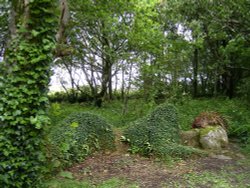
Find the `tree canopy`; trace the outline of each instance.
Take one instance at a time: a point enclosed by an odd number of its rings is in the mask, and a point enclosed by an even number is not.
[[[161,96],[168,97],[173,96],[173,93],[186,93],[194,97],[205,96],[226,96],[230,98],[240,96],[246,96],[246,91],[249,91],[249,10],[249,4],[248,0],[234,1],[213,1],[209,0],[203,1],[166,1],[162,0],[148,1],[135,1],[69,1],[71,14],[70,23],[68,27],[65,51],[70,51],[68,55],[62,56],[59,65],[67,69],[71,77],[71,88],[82,93],[81,86],[74,76],[74,72],[80,71],[80,79],[90,88],[92,97],[96,99],[107,97],[111,99],[114,92],[120,89],[122,93],[132,86],[143,93],[145,99],[150,100]]]

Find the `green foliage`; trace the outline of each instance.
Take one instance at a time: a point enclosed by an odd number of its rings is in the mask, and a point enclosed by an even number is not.
[[[177,181],[169,182],[171,183],[163,187],[163,188],[172,187],[176,187],[174,188],[181,187],[188,187],[192,188],[199,187],[204,187],[225,188],[232,188],[237,187],[242,188],[249,187],[250,185],[248,180],[248,176],[247,174],[239,173],[224,171],[215,172],[207,171],[203,171],[205,172],[188,173],[183,175],[181,180]]]
[[[90,183],[86,182],[81,182],[73,180],[65,179],[63,179],[58,180],[52,180],[48,182],[43,185],[44,188],[89,188],[91,187]]]
[[[1,62],[0,71],[0,183],[1,187],[37,187],[43,174],[46,170],[45,165],[45,156],[43,148],[44,127],[49,124],[49,119],[47,116],[47,107],[48,101],[47,96],[48,86],[50,75],[50,65],[52,61],[52,53],[54,45],[55,28],[57,23],[55,13],[56,5],[56,1],[41,0],[37,1],[32,1],[28,4],[29,12],[29,16],[27,19],[27,9],[23,10],[23,1],[16,1],[16,6],[12,8],[20,8],[16,16],[17,34],[10,42],[9,47],[5,52],[5,62]]]
[[[97,115],[85,112],[78,112],[70,115],[61,122],[60,125],[53,128],[49,136],[50,140],[51,148],[52,161],[56,161],[61,163],[63,165],[68,165],[74,162],[83,160],[87,156],[97,150],[110,150],[114,149],[114,135],[111,126],[102,118]]]
[[[75,104],[63,103],[52,103],[50,108],[49,115],[50,118],[52,123],[52,126],[56,126],[61,120],[65,118],[70,114],[74,112],[84,111],[85,112],[87,111],[92,113],[97,114],[105,118],[108,122],[109,123],[116,127],[123,127],[129,123],[138,119],[148,113],[148,111],[154,107],[154,104],[149,103],[145,103],[143,100],[139,99],[135,100],[130,100],[128,104],[128,109],[126,114],[122,113],[123,108],[123,104],[119,101],[114,100],[114,101],[104,103],[102,108],[98,108],[94,107],[88,103]]]
[[[120,187],[133,188],[138,188],[139,186],[134,183],[129,182],[126,180],[116,178],[112,178],[112,179],[107,180],[98,185],[97,188],[116,188]]]
[[[243,79],[241,83],[238,88],[238,92],[242,98],[246,100],[249,106],[250,104],[250,94],[249,96],[250,90],[250,77]]]
[[[249,136],[245,144],[243,145],[242,150],[244,153],[250,156],[250,136]]]
[[[179,128],[178,117],[176,109],[174,106],[167,103],[159,106],[149,114],[147,116],[132,123],[129,127],[124,133],[125,139],[131,145],[130,151],[133,153],[140,153],[144,155],[156,154],[158,156],[165,158],[171,156],[184,157],[191,154],[195,152],[195,150],[191,148],[183,146],[179,144]]]
[[[57,180],[58,179],[52,180],[44,185],[45,188],[116,188],[120,187],[133,188],[138,188],[138,186],[137,185],[127,181],[127,180],[120,179],[116,178],[112,178],[102,182],[96,185],[94,185],[86,181],[80,182],[76,180],[63,179]]]
[[[189,130],[191,127],[195,117],[197,117],[201,112],[206,111],[212,111],[217,112],[228,120],[228,130],[229,136],[234,137],[240,139],[244,144],[250,136],[250,114],[247,106],[242,100],[236,99],[232,100],[220,98],[192,100],[188,99],[182,101],[181,103],[177,103],[176,106],[180,113],[180,121],[181,129],[185,130]]]
[[[191,92],[193,87],[194,93],[204,96],[209,95],[215,96],[219,94],[231,97],[237,96],[236,92],[236,86],[242,81],[249,78],[249,63],[247,63],[249,58],[249,32],[245,32],[249,26],[250,15],[249,11],[250,6],[248,0],[233,1],[235,0],[221,1],[214,1],[206,0],[197,2],[196,0],[182,1],[184,0],[164,0],[161,7],[159,8],[162,15],[161,19],[166,28],[170,28],[171,35],[171,27],[175,37],[169,38],[169,43],[174,45],[167,54],[170,59],[169,65],[173,62],[173,68],[175,71],[171,74],[173,77],[188,78],[192,80],[192,82],[185,81],[185,91]],[[187,48],[180,48],[175,44],[180,42],[176,39],[182,36],[185,40]],[[182,27],[175,28],[178,23]],[[247,96],[247,90],[242,92]],[[201,79],[196,83],[197,78]],[[192,71],[189,70],[192,66]],[[195,92],[197,88],[198,93]]]
[[[72,103],[81,102],[93,102],[93,96],[91,96],[90,88],[86,86],[79,87],[80,89],[80,91],[78,90],[69,89],[67,92],[63,91],[58,91],[54,93],[49,93],[49,98],[50,102],[54,103],[55,102],[68,102]]]
[[[59,174],[60,177],[67,179],[74,179],[73,174],[71,172],[67,171],[61,171]]]

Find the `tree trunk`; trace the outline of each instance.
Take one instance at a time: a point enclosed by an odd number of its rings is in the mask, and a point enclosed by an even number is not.
[[[129,95],[131,87],[132,72],[133,64],[134,63],[130,63],[129,72],[128,84],[124,97],[124,101],[122,114],[125,115],[127,113],[128,107]]]
[[[49,119],[47,114],[48,110],[48,87],[50,76],[50,67],[52,60],[52,53],[55,39],[55,28],[57,21],[53,11],[56,9],[56,1],[45,1],[13,0],[11,13],[15,19],[11,18],[11,30],[12,36],[5,54],[5,61],[3,62],[3,71],[0,76],[0,112],[1,116],[0,121],[0,182],[1,187],[38,187],[45,169],[46,154],[44,152],[44,129],[49,123]],[[40,14],[36,14],[39,9]]]
[[[123,65],[122,70],[122,78],[121,93],[121,98],[124,103],[125,99],[125,68]]]
[[[193,64],[193,81],[192,79],[193,83],[192,81],[193,85],[193,97],[197,97],[198,93],[198,83],[197,79],[198,73],[198,50],[196,47],[194,51]]]
[[[112,81],[112,68],[110,68],[109,71],[109,77],[108,75],[109,79],[108,87],[109,91],[109,100],[112,100],[113,98],[113,94]]]

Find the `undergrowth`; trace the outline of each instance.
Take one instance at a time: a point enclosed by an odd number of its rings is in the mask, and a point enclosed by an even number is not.
[[[94,114],[97,114],[105,118],[109,124],[113,125],[115,127],[123,127],[127,125],[128,123],[140,118],[147,114],[148,112],[149,111],[155,107],[155,103],[146,103],[142,100],[130,100],[128,106],[128,110],[127,108],[126,113],[123,113],[123,108],[124,108],[123,104],[119,101],[115,101],[107,102],[103,103],[103,107],[102,108],[98,108],[88,104],[88,103],[75,104],[65,103],[52,103],[50,109],[50,115],[52,127],[57,125],[61,120],[65,118],[70,114],[74,112],[90,112]]]

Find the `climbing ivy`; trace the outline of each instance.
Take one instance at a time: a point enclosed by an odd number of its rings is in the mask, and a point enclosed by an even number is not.
[[[129,150],[133,153],[139,153],[147,156],[150,155],[154,155],[164,160],[172,157],[176,157],[185,158],[193,154],[199,155],[203,153],[198,150],[180,144],[179,129],[178,114],[176,109],[173,105],[166,103],[158,106],[150,113],[146,116],[132,123],[124,132],[124,136],[122,137],[122,141],[127,142],[130,146]]]
[[[55,39],[54,39],[57,21],[55,11],[57,7],[57,1],[45,0],[30,0],[28,6],[23,6],[21,1],[11,1],[13,7],[19,7],[16,18],[16,25],[17,29],[16,34],[12,39],[8,48],[5,54],[4,62],[1,62],[0,75],[0,183],[1,187],[38,187],[40,181],[45,170],[45,154],[43,149],[44,141],[44,127],[50,123],[47,114],[48,97],[47,99],[48,86],[50,75],[50,67],[52,59],[52,52],[55,45]]]
[[[75,162],[79,162],[83,160],[87,156],[99,150],[111,150],[115,149],[114,140],[114,134],[112,130],[111,125],[108,124],[105,119],[97,115],[86,112],[78,112],[71,114],[60,123],[59,126],[54,127],[48,136],[50,141],[50,151],[51,159],[58,168],[61,164],[61,168],[62,167],[69,165]]]

